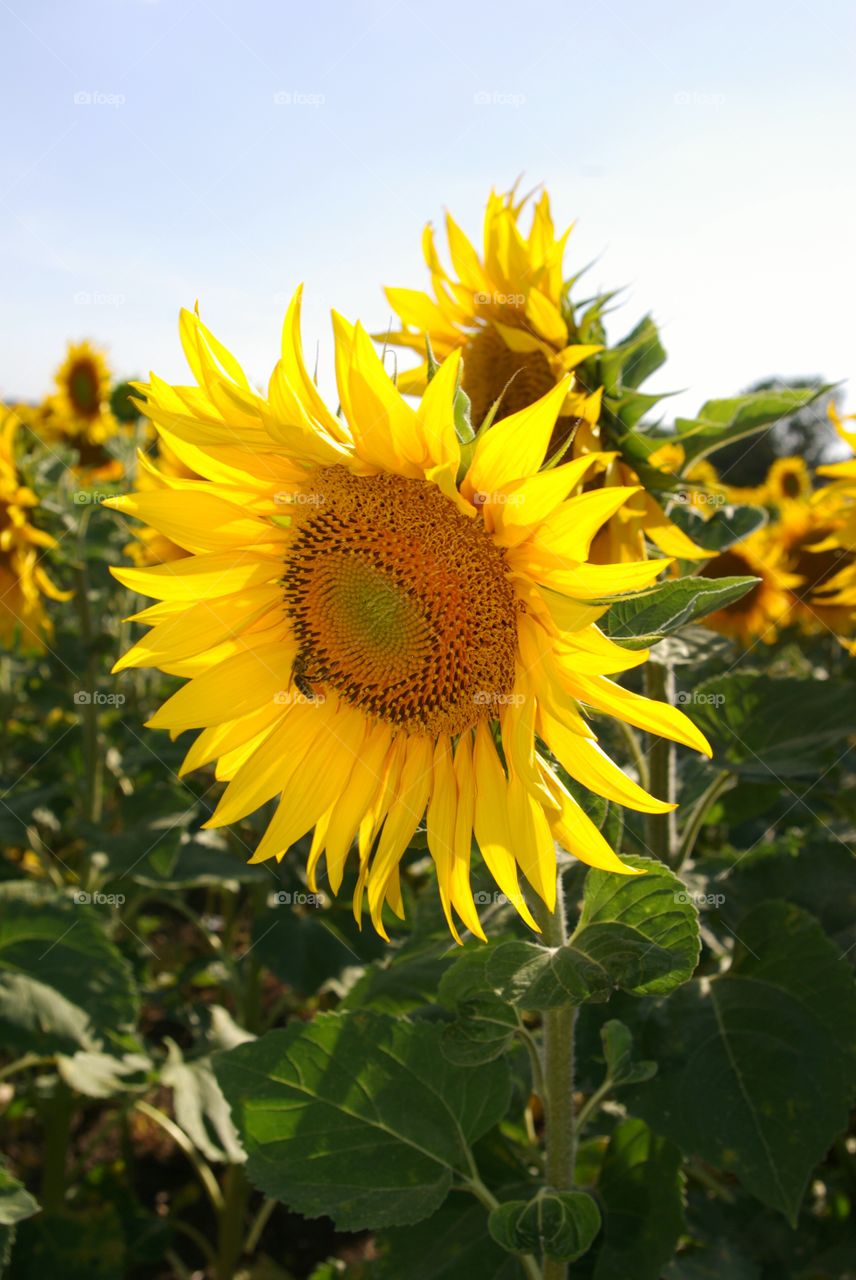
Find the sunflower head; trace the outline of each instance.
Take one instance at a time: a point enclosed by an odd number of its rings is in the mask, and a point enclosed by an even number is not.
[[[55,539],[31,521],[38,501],[34,493],[20,482],[15,455],[15,437],[19,422],[17,415],[0,405],[0,644],[8,648],[17,642],[22,648],[41,650],[53,627],[44,605],[44,599],[66,600],[70,595],[59,590],[50,579],[42,564],[45,552],[56,545]]]
[[[663,562],[593,565],[588,552],[596,532],[635,492],[634,488],[582,489],[584,477],[605,459],[595,454],[543,470],[549,442],[568,392],[567,378],[526,409],[504,417],[464,447],[456,431],[455,405],[462,355],[456,347],[439,366],[416,407],[401,397],[364,330],[334,316],[340,417],[329,410],[304,366],[297,294],[286,317],[282,353],[265,397],[253,390],[237,362],[192,313],[183,313],[180,332],[196,385],[176,389],[155,378],[145,394],[163,443],[194,473],[110,502],[184,548],[185,558],[151,568],[114,569],[120,581],[159,600],[138,618],[152,628],[117,666],[158,666],[188,681],[149,722],[174,734],[198,729],[183,769],[214,762],[225,787],[210,825],[233,824],[276,796],[280,801],[253,859],[281,858],[301,837],[312,835],[307,868],[312,885],[323,864],[334,893],[351,865],[355,915],[361,920],[364,903],[382,933],[384,908],[403,914],[399,864],[423,821],[444,910],[454,936],[462,926],[484,937],[469,885],[475,848],[498,885],[534,928],[519,876],[552,907],[556,880],[555,840],[592,865],[628,872],[562,781],[568,775],[602,795],[651,813],[665,810],[599,750],[589,714],[602,711],[707,751],[705,740],[680,712],[626,691],[608,678],[646,659],[614,645],[595,625],[611,595],[652,583]]]
[[[703,577],[726,578],[751,575],[759,580],[739,599],[707,616],[704,625],[749,647],[756,642],[771,643],[776,639],[780,628],[787,621],[791,603],[787,588],[797,585],[797,578],[783,569],[773,554],[766,527],[742,542],[723,551],[703,566]]]
[[[65,359],[56,371],[55,377],[58,412],[74,422],[83,423],[94,423],[99,420],[109,399],[110,389],[110,371],[103,353],[87,341],[69,344]]]

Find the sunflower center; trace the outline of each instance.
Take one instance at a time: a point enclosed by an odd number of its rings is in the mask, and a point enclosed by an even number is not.
[[[320,471],[302,502],[295,502],[295,532],[282,581],[286,606],[299,646],[298,669],[312,688],[327,687],[361,710],[413,734],[460,734],[505,701],[513,688],[517,634],[517,607],[502,555],[479,520],[466,517],[430,482],[391,475],[354,476],[340,466]]]
[[[529,406],[553,388],[557,381],[545,355],[540,351],[522,353],[511,350],[493,326],[487,325],[467,341],[464,353],[463,386],[472,403],[472,423],[478,427],[498,397],[503,394],[502,402],[497,413],[497,419],[501,419]]]
[[[737,552],[732,550],[725,550],[704,565],[702,576],[713,579],[741,576],[758,576],[757,568],[752,565]],[[751,612],[764,594],[764,582],[760,581],[755,583],[745,594],[724,607],[721,612],[736,615],[743,615]]]
[[[68,374],[68,391],[69,397],[76,411],[85,417],[95,417],[100,407],[99,396],[100,386],[98,373],[91,361],[84,359],[75,362]]]

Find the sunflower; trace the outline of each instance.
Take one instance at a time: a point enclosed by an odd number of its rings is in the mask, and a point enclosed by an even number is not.
[[[26,414],[27,425],[47,444],[59,442],[73,447],[79,456],[75,472],[87,482],[118,480],[123,474],[122,463],[107,449],[107,443],[118,436],[122,429],[109,407],[111,376],[104,354],[88,341],[70,343],[64,360],[55,373],[55,392]]]
[[[118,581],[159,601],[138,617],[152,628],[116,667],[155,666],[188,680],[148,722],[173,734],[201,729],[182,766],[184,772],[213,761],[225,787],[209,826],[234,823],[277,796],[280,800],[252,861],[278,858],[312,831],[307,873],[314,888],[323,853],[331,889],[338,892],[352,846],[356,841],[354,915],[360,922],[365,899],[376,930],[385,936],[383,905],[403,916],[399,863],[424,817],[445,916],[456,938],[457,922],[484,938],[469,884],[472,838],[500,889],[534,929],[518,872],[552,910],[555,901],[556,841],[590,865],[628,872],[564,783],[560,770],[597,793],[645,812],[664,812],[669,806],[649,796],[601,751],[587,715],[593,709],[709,753],[704,737],[680,711],[629,692],[608,678],[646,660],[613,644],[596,626],[609,595],[641,588],[655,580],[661,563],[594,566],[586,558],[591,539],[634,490],[578,491],[593,458],[582,458],[542,471],[554,423],[568,395],[568,380],[466,444],[457,435],[455,409],[462,354],[457,349],[439,366],[417,408],[401,397],[364,330],[334,315],[340,418],[328,409],[303,364],[297,292],[285,318],[282,353],[264,397],[253,390],[236,360],[192,313],[182,313],[181,337],[197,386],[173,387],[156,378],[145,389],[147,410],[165,441],[202,480],[169,478],[164,488],[110,500],[107,505],[140,518],[191,553],[181,560],[151,568],[114,568]]]
[[[782,510],[779,519],[771,528],[771,535],[778,545],[783,566],[798,579],[790,592],[790,622],[809,634],[830,631],[850,648],[856,627],[856,546],[854,542],[854,511],[852,499],[845,489],[832,486],[817,490],[808,501],[788,503]]]
[[[754,576],[759,581],[739,599],[705,617],[704,625],[747,646],[757,641],[772,643],[787,620],[793,603],[788,589],[797,587],[800,581],[795,575],[787,573],[773,555],[766,527],[739,543],[721,552],[703,566],[702,576],[706,578],[726,578],[738,576]]]
[[[42,597],[58,600],[67,600],[70,594],[57,589],[40,563],[46,550],[56,546],[56,540],[48,533],[34,526],[29,518],[37,504],[36,494],[20,483],[15,458],[15,435],[20,422],[16,415],[0,405],[0,642],[8,649],[18,636],[23,647],[44,649],[44,637],[50,636],[52,628]]]
[[[430,223],[424,231],[423,249],[435,296],[412,289],[386,288],[386,295],[403,328],[383,336],[386,343],[425,353],[427,343],[438,359],[460,350],[464,357],[463,387],[472,405],[472,421],[478,428],[492,412],[494,421],[524,410],[560,384],[568,386],[547,451],[554,460],[572,445],[573,456],[602,455],[589,480],[589,487],[636,486],[637,493],[607,527],[598,545],[607,560],[633,561],[646,556],[646,537],[665,555],[697,560],[708,555],[668,518],[659,502],[641,485],[638,474],[618,453],[602,454],[612,446],[600,418],[604,390],[590,379],[592,359],[604,350],[601,343],[580,341],[569,296],[572,281],[563,280],[563,262],[570,229],[556,235],[547,192],[543,192],[534,204],[529,235],[521,230],[521,218],[529,200],[512,193],[490,195],[485,212],[483,257],[448,213],[446,228],[453,275],[443,267]],[[403,393],[423,391],[430,367],[427,360],[416,368],[398,373],[398,384]]]

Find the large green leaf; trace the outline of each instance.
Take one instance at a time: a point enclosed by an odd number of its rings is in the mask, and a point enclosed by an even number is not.
[[[19,1049],[44,1053],[74,1053],[76,1049],[97,1050],[133,1027],[137,1009],[137,998],[130,968],[105,933],[99,905],[62,898],[26,881],[0,884],[0,1029],[7,1043]]]
[[[654,1134],[640,1119],[626,1119],[613,1131],[598,1180],[597,1189],[604,1208],[604,1231],[594,1271],[595,1280],[659,1280],[663,1268],[674,1253],[683,1224],[683,1192],[678,1147]]]
[[[487,972],[492,984],[507,999],[528,1009],[544,1010],[591,999],[606,999],[616,987],[638,996],[664,993],[690,979],[699,957],[698,915],[680,880],[660,862],[630,856],[624,861],[646,873],[638,876],[625,876],[593,869],[587,873],[580,920],[568,943],[556,949],[525,942],[509,942],[497,948],[488,961]]]
[[[695,419],[678,418],[675,423],[677,439],[684,449],[686,462],[689,463],[726,444],[754,433],[795,413],[832,389],[832,383],[820,386],[800,387],[786,387],[752,392],[739,396],[705,402]]]
[[[491,943],[466,952],[448,969],[440,983],[438,994],[441,1003],[454,1008],[458,1016],[443,1029],[443,1051],[451,1061],[463,1064],[486,1062],[498,1057],[509,1047],[519,1026],[517,1010],[492,990],[487,973],[487,965],[498,944]]]
[[[259,1188],[307,1216],[330,1215],[341,1229],[352,1230],[417,1222],[438,1208],[447,1195],[457,1171],[467,1175],[470,1145],[502,1118],[510,1100],[510,1079],[504,1063],[493,1062],[473,1070],[451,1064],[441,1052],[442,1027],[433,1023],[407,1023],[374,1013],[323,1014],[310,1023],[295,1023],[215,1058],[215,1070],[248,1155],[247,1174]]]
[[[716,579],[689,577],[665,581],[631,598],[616,601],[606,614],[605,627],[611,639],[629,649],[646,649],[689,623],[732,603],[747,593],[760,579],[753,577],[728,577]]]
[[[768,676],[756,672],[726,674],[712,679],[699,686],[692,695],[692,718],[710,739],[717,764],[744,775],[769,781],[782,777],[816,776],[819,753],[852,734],[856,725],[856,682],[845,680],[823,680]]]
[[[684,1149],[737,1176],[747,1190],[794,1221],[809,1174],[847,1120],[856,1066],[856,989],[848,964],[814,918],[789,903],[771,901],[755,909],[736,929],[737,942],[731,967],[721,976],[695,981],[658,1007],[646,1030],[643,1048],[659,1061],[658,1075],[633,1097],[632,1107]]]

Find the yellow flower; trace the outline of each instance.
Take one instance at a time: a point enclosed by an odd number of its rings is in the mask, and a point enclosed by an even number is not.
[[[704,625],[749,647],[756,641],[771,643],[777,638],[780,627],[787,622],[792,603],[787,588],[798,586],[799,579],[785,571],[773,556],[766,528],[751,535],[740,543],[727,549],[705,564],[701,572],[705,578],[724,578],[740,576],[753,576],[760,579],[749,591],[737,600],[704,618]]]
[[[357,843],[354,915],[361,920],[364,897],[375,927],[384,934],[383,905],[402,915],[399,864],[423,816],[445,915],[456,938],[455,915],[476,935],[484,937],[469,886],[472,836],[497,884],[534,928],[517,873],[553,908],[557,840],[581,860],[614,871],[628,871],[563,783],[546,750],[581,784],[618,802],[648,812],[666,811],[602,753],[587,714],[593,709],[708,752],[704,736],[676,709],[635,695],[608,679],[647,658],[615,646],[596,626],[608,596],[654,582],[661,563],[594,566],[586,558],[592,537],[633,492],[622,488],[579,494],[591,457],[541,471],[567,383],[463,445],[454,427],[460,351],[451,352],[414,408],[391,382],[366,331],[334,315],[340,417],[328,410],[303,362],[297,293],[285,319],[282,352],[265,397],[254,391],[237,362],[192,313],[182,314],[182,340],[197,386],[173,387],[156,378],[146,389],[147,410],[167,445],[203,480],[165,478],[164,488],[111,500],[107,505],[136,516],[188,550],[187,558],[152,568],[114,568],[118,581],[160,600],[139,617],[152,628],[116,667],[157,666],[188,681],[148,722],[173,734],[201,729],[182,766],[186,771],[216,760],[217,777],[228,783],[209,826],[235,823],[276,796],[280,801],[252,860],[276,858],[313,831],[307,869],[313,887],[323,853],[331,889],[339,891],[350,850]]]
[[[809,634],[829,630],[850,648],[856,626],[856,523],[852,498],[844,488],[833,485],[819,490],[807,501],[789,503],[770,533],[779,545],[782,564],[797,580],[790,593],[790,622]]]
[[[78,454],[78,462],[74,470],[86,481],[114,481],[122,477],[122,463],[110,453],[105,445],[121,433],[121,427],[109,409],[110,371],[103,353],[88,342],[69,343],[66,357],[55,373],[56,392],[25,414],[26,421],[35,433],[47,443],[62,442],[74,448]]]
[[[453,273],[443,267],[430,225],[424,230],[423,251],[432,279],[433,295],[412,289],[388,288],[385,294],[404,327],[384,336],[384,342],[425,353],[427,339],[438,359],[460,350],[464,358],[463,388],[471,400],[473,424],[478,428],[499,400],[495,421],[525,409],[562,382],[568,386],[547,452],[555,458],[572,443],[575,457],[611,448],[599,421],[604,388],[584,384],[579,367],[603,350],[602,345],[577,341],[568,283],[563,280],[563,258],[571,227],[557,237],[546,191],[535,201],[529,235],[521,231],[521,216],[528,201],[511,192],[504,195],[491,194],[486,207],[482,257],[449,213],[445,222]],[[613,452],[595,465],[589,486],[636,486],[639,492],[604,531],[598,554],[612,561],[637,560],[646,556],[646,536],[666,555],[701,560],[709,554],[698,547],[666,516],[661,505],[643,487],[635,470]],[[397,375],[402,392],[419,393],[426,385],[428,362]]]
[[[38,503],[35,494],[19,482],[14,450],[16,432],[19,422],[17,416],[0,405],[0,643],[9,648],[17,637],[23,648],[44,649],[44,637],[50,637],[52,626],[44,606],[43,597],[64,601],[70,597],[54,585],[41,564],[45,550],[56,546],[56,541],[51,535],[30,523],[29,517]]]

